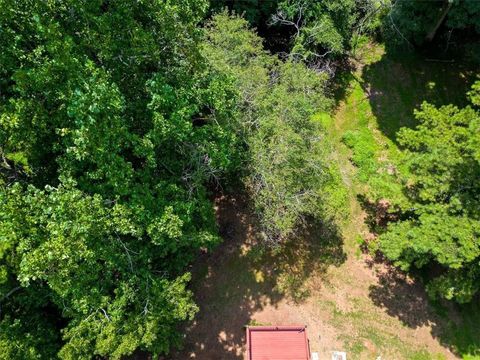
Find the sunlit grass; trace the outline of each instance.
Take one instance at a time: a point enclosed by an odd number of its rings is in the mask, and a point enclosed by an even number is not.
[[[474,79],[475,71],[462,64],[429,63],[419,58],[394,59],[386,55],[382,46],[369,43],[357,50],[356,57],[359,63],[354,73],[342,75],[341,82],[345,87],[337,101],[338,105],[334,124],[330,128],[337,147],[336,152],[343,162],[347,157],[354,169],[343,163],[342,170],[351,173],[350,193],[352,218],[343,230],[349,256],[358,255],[358,240],[361,236],[362,226],[357,219],[361,212],[356,196],[363,195],[374,201],[384,197],[402,201],[402,175],[407,175],[407,170],[402,166],[401,151],[396,140],[396,133],[402,126],[413,127],[417,124],[413,113],[424,100],[439,105],[451,103],[461,106],[466,102],[465,93]],[[356,358],[363,358],[373,355],[365,344],[371,343],[384,354],[394,354],[406,359],[444,359],[443,354],[430,354],[427,350],[413,347],[393,334],[383,332],[384,328],[369,304],[356,303],[354,311],[342,312],[334,304],[322,303],[322,307],[329,306],[335,325],[346,324],[345,335],[340,336],[346,349]],[[478,309],[461,310],[460,324],[452,322],[443,328],[438,336],[441,343],[465,359],[480,359],[480,322]],[[399,325],[391,323],[391,329]]]

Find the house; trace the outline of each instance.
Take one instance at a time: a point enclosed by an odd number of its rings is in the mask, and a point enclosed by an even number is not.
[[[309,343],[305,326],[248,326],[246,329],[247,350],[246,355],[246,360],[311,360]]]

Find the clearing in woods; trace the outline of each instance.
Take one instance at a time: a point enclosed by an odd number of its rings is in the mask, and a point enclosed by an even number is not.
[[[355,151],[359,157],[363,148],[348,147],[341,142],[346,131],[355,132],[374,145],[370,153],[363,154],[384,165],[396,156],[395,132],[402,126],[414,126],[413,110],[419,106],[418,99],[440,104],[452,103],[461,105],[466,101],[462,97],[472,80],[472,72],[460,65],[430,62],[420,59],[395,60],[387,56],[380,45],[370,44],[362,48],[354,72],[345,75],[334,118],[327,124],[335,141],[335,154],[345,183],[349,190],[350,217],[337,229],[324,229],[321,225],[313,226],[292,243],[279,250],[267,250],[256,242],[254,221],[243,197],[226,196],[216,199],[217,217],[224,243],[212,253],[202,255],[193,268],[193,288],[200,310],[193,324],[186,330],[184,350],[172,355],[174,359],[243,359],[245,336],[244,326],[249,324],[268,325],[307,324],[311,349],[319,353],[321,358],[329,358],[332,350],[346,350],[350,359],[428,359],[478,358],[475,353],[480,347],[480,322],[477,316],[465,316],[471,309],[429,303],[421,282],[402,274],[383,262],[360,251],[360,240],[371,235],[365,222],[366,215],[358,199],[368,185],[368,178],[377,172],[351,164]]]

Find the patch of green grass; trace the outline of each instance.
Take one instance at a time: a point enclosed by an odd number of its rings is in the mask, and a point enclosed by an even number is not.
[[[380,150],[379,147],[371,133],[367,128],[362,130],[346,131],[343,137],[344,143],[353,150],[352,161],[358,168],[358,177],[360,181],[366,182],[370,176],[375,175],[379,168],[379,164],[376,158]]]
[[[441,337],[442,342],[451,346],[454,352],[463,356],[463,359],[480,359],[480,304],[476,303],[472,303],[459,306],[461,321],[457,322],[450,321],[448,328],[443,333]]]
[[[335,307],[333,310],[333,317],[335,322],[338,323],[344,321],[355,322],[359,323],[359,321],[364,321],[373,320],[375,319],[373,315],[361,309],[357,311],[345,311],[347,312],[342,311]]]
[[[411,353],[411,357],[409,357],[409,359],[414,360],[446,360],[446,357],[442,354],[431,354],[427,351],[425,350],[422,350]]]
[[[329,304],[331,308],[332,318],[332,323],[336,325],[344,323],[353,325],[356,328],[361,328],[368,326],[376,327],[379,323],[379,319],[378,315],[375,311],[371,311],[369,307],[370,304],[368,299],[348,296],[348,300],[351,306],[350,310],[344,311],[338,308],[336,303]],[[396,325],[395,321],[393,319],[387,320],[382,318],[381,325]]]
[[[351,335],[343,334],[338,337],[338,340],[342,341],[345,350],[354,358],[364,358],[371,358],[372,355],[377,356],[381,356],[387,358],[400,358],[412,360],[446,360],[446,357],[442,354],[437,353],[433,354],[423,348],[413,347],[410,344],[406,343],[396,335],[379,328],[366,325],[362,327],[358,327],[359,331],[356,335]],[[371,344],[370,349],[365,344]]]
[[[362,195],[371,202],[385,197],[394,205],[405,207],[408,203],[403,191],[403,182],[408,176],[408,171],[402,163],[402,154],[396,138],[397,131],[403,126],[414,127],[416,123],[414,112],[424,100],[439,105],[451,103],[462,107],[466,102],[465,93],[474,79],[475,71],[462,64],[431,63],[418,58],[395,59],[384,53],[383,47],[370,44],[366,49],[359,49],[357,54],[363,64],[356,72],[341,76],[341,83],[344,89],[336,100],[339,105],[334,124],[331,129],[337,152],[341,159],[349,158],[354,166],[353,172],[348,166],[342,165],[342,170],[348,173],[347,182],[353,177],[353,182],[348,184],[351,197]],[[376,313],[365,304],[354,302],[354,310],[342,311],[333,303],[322,302],[321,306],[332,314],[332,325],[345,331],[341,338],[346,349],[360,359],[368,353],[365,343],[372,343],[382,357],[424,360],[445,360],[445,355],[429,353],[426,348],[416,347],[402,339],[392,330],[386,331],[386,327],[394,329],[398,326],[393,319],[389,325],[375,317]],[[455,323],[449,320],[450,310],[436,305],[435,310],[444,320],[437,325],[438,339],[441,344],[465,359],[480,359],[480,308],[462,310],[462,320]],[[358,248],[359,224],[345,226],[344,233],[351,243]]]
[[[379,354],[392,354],[392,356],[396,353],[401,355],[405,359],[428,360],[443,360],[447,358],[442,354],[431,354],[425,349],[420,349],[412,347],[411,345],[406,343],[395,334],[383,331],[379,331],[379,329],[368,327],[366,327],[361,331],[360,336],[372,342],[378,350]]]
[[[266,323],[260,322],[254,319],[250,319],[248,323],[248,326],[270,326],[273,324],[269,323]]]
[[[374,131],[377,127],[377,122],[371,110],[371,106],[368,100],[367,95],[361,85],[361,80],[355,79],[351,85],[353,89],[345,101],[345,120],[348,124],[342,136],[342,142],[351,149],[351,161],[357,168],[357,173],[356,177],[359,182],[367,185],[367,197],[373,200],[377,200],[381,198],[386,198],[397,204],[402,204],[407,201],[403,195],[401,182],[398,176],[399,168],[401,168],[399,159],[400,155],[398,148],[395,144]]]
[[[395,324],[392,319],[392,323],[379,322],[376,314],[368,310],[364,299],[350,299],[354,306],[352,311],[341,311],[334,302],[322,301],[321,308],[328,311],[332,314],[331,324],[343,330],[344,334],[340,335],[338,339],[343,342],[343,347],[356,358],[368,358],[371,354],[372,349],[366,347],[365,344],[370,343],[376,352],[375,356],[381,356],[385,358],[392,358],[422,360],[446,360],[445,354],[437,353],[431,353],[425,348],[416,346],[406,342],[394,332]],[[480,313],[475,309],[471,309],[472,304],[461,309],[462,321],[458,324],[451,322],[449,327],[442,328],[439,337],[440,342],[449,347],[456,354],[467,360],[480,360]],[[355,332],[350,331],[351,327],[355,329]]]
[[[351,357],[358,358],[366,349],[362,341],[352,336],[346,335],[339,335],[338,340],[342,341],[344,345],[344,348]]]
[[[313,116],[313,121],[315,121],[319,123],[322,127],[327,129],[332,127],[333,121],[333,119],[331,115],[327,113],[325,113],[321,112],[323,113],[318,113]]]

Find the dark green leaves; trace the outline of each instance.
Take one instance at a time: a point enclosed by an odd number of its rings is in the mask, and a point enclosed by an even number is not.
[[[2,87],[0,95],[0,253],[0,341],[9,359],[42,358],[89,359],[97,355],[116,359],[140,349],[159,354],[179,344],[178,323],[192,318],[197,309],[186,286],[190,278],[185,269],[200,248],[210,248],[218,242],[212,204],[208,197],[207,185],[216,185],[239,166],[236,135],[229,120],[235,110],[232,83],[225,76],[209,71],[199,51],[200,30],[198,25],[208,4],[204,1],[182,0],[149,2],[137,1],[90,1],[20,2],[4,0],[0,4],[1,33],[0,80]]]
[[[405,148],[406,164],[411,174],[405,181],[405,190],[412,203],[411,209],[402,209],[410,215],[400,221],[390,224],[386,233],[380,236],[379,242],[380,248],[386,255],[403,269],[408,269],[413,266],[419,268],[438,265],[441,269],[440,275],[431,280],[428,289],[433,294],[462,302],[469,301],[479,289],[480,229],[480,165],[478,154],[480,116],[477,111],[470,107],[459,109],[451,105],[438,108],[424,102],[420,111],[415,113],[420,125],[415,129],[402,129],[399,134],[399,141]]]

